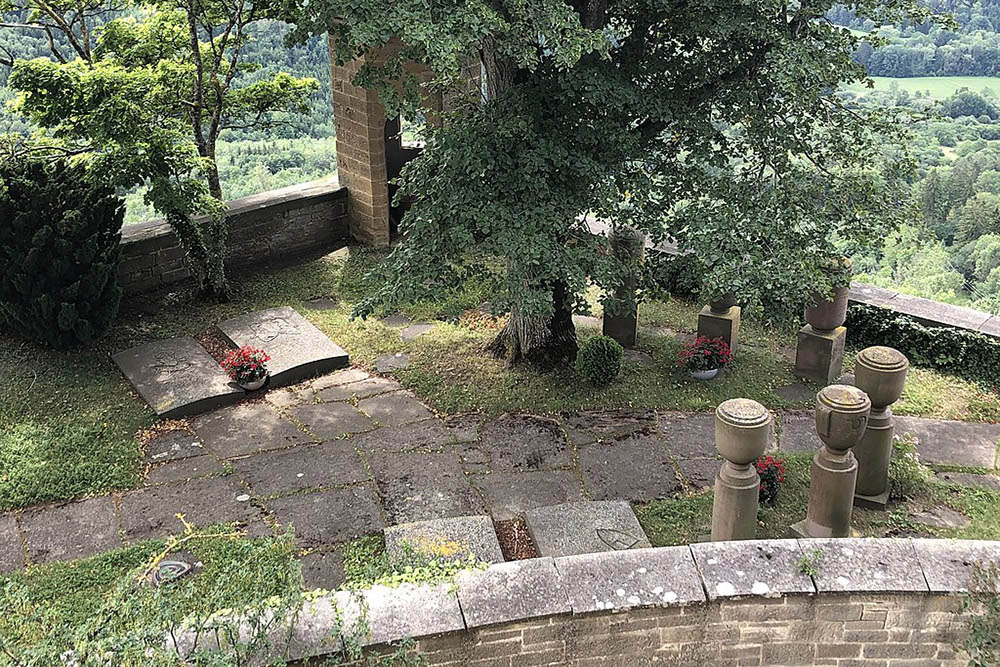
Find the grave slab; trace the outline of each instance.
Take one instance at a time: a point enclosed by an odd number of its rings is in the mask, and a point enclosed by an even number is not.
[[[148,442],[146,446],[145,461],[152,464],[160,463],[205,455],[206,449],[193,433],[185,430],[172,430],[155,435]]]
[[[265,350],[271,359],[268,366],[271,373],[270,383],[272,387],[293,384],[313,376],[349,366],[348,354],[290,306],[250,313],[227,320],[219,324],[219,329],[237,348],[246,345]]]
[[[950,593],[968,590],[973,567],[990,563],[1000,566],[1000,542],[992,541],[937,539],[913,539],[912,544],[919,560],[930,591]]]
[[[306,590],[322,589],[327,590],[334,590],[340,587],[345,581],[344,568],[342,555],[336,551],[329,552],[313,552],[308,554],[301,559],[302,573]]]
[[[845,539],[825,538],[819,539],[800,540],[801,549],[807,556],[817,550],[822,554],[818,562],[818,575],[814,577],[817,591],[821,593],[832,592],[928,592],[928,585],[910,539]]]
[[[274,407],[265,402],[248,402],[224,409],[199,418],[192,423],[193,428],[205,446],[221,458],[228,458],[305,443],[312,442],[310,437],[296,427],[294,423],[280,415]]]
[[[21,539],[17,528],[15,516],[11,515],[2,515],[0,519],[0,574],[16,571],[24,568],[24,555],[22,550]]]
[[[677,477],[674,466],[669,460],[656,432],[649,434],[638,433],[619,441],[602,441],[580,447],[578,453],[579,465],[587,488],[594,499],[601,500],[624,499],[637,502],[656,499],[674,494],[681,489],[681,484]]]
[[[355,382],[331,386],[315,393],[316,398],[321,401],[343,401],[353,398],[364,398],[388,392],[401,390],[402,386],[396,382],[382,378],[372,377]]]
[[[305,495],[299,494],[267,501],[266,506],[272,510],[282,526],[293,525],[295,532],[295,544],[300,547],[311,548],[326,545],[340,544],[369,533],[380,531],[384,526],[376,495],[370,485],[361,485],[345,488],[335,488]]]
[[[895,434],[900,435],[906,433],[910,433],[917,437],[917,450],[922,462],[926,463],[984,467],[988,469],[994,469],[997,443],[1000,438],[1000,424],[992,424],[929,419],[923,418],[897,416],[895,420]]]
[[[303,446],[263,453],[234,461],[233,466],[239,476],[249,484],[255,497],[263,497],[311,488],[351,484],[369,480],[369,476],[354,448],[349,440],[339,440],[319,445]]]
[[[234,403],[241,399],[244,393],[228,376],[203,347],[193,337],[180,337],[153,342],[128,349],[113,355],[113,360],[139,394],[161,418],[174,418],[188,416]]]
[[[374,451],[365,454],[376,480],[380,494],[383,499],[390,524],[396,524],[433,519],[486,513],[482,501],[467,481],[456,454],[452,453],[417,452],[393,453]]]
[[[400,339],[405,342],[411,341],[433,330],[434,325],[429,323],[420,323],[416,324],[413,324],[400,330]]]
[[[692,544],[690,548],[710,600],[747,596],[778,597],[789,594],[814,594],[816,589],[810,576],[801,572],[800,564],[803,556],[803,548],[809,549],[808,543],[804,547],[795,539],[727,542],[707,542]]]
[[[28,555],[31,563],[40,563],[81,558],[122,546],[113,502],[110,497],[101,497],[74,503],[25,511],[21,516],[21,526],[28,548]]]
[[[504,415],[482,426],[480,440],[482,449],[490,454],[493,472],[515,472],[545,470],[569,467],[573,464],[572,453],[558,424],[552,420],[528,415]]]
[[[647,548],[651,546],[629,504],[623,501],[583,501],[533,509],[525,512],[525,521],[540,556],[558,557],[600,552]]]
[[[578,555],[554,559],[574,614],[580,614],[608,610],[620,610],[638,607],[657,607],[705,602],[705,596],[697,568],[688,547],[680,546],[655,549],[640,549],[623,552],[607,552]]]
[[[317,439],[323,441],[336,439],[352,433],[358,433],[370,430],[375,427],[372,421],[352,406],[346,403],[314,404],[309,403],[289,409],[289,414]]]
[[[183,526],[175,514],[183,514],[188,522],[200,526],[214,523],[233,522],[248,523],[259,516],[258,510],[251,505],[247,492],[232,476],[194,479],[182,483],[157,486],[126,493],[121,497],[121,521],[126,540],[133,542],[183,533]]]
[[[429,559],[452,561],[467,561],[470,555],[485,563],[504,562],[502,551],[491,518],[485,515],[448,518],[402,524],[385,528],[384,533],[387,554],[393,562],[405,563],[409,555],[408,549],[412,549]]]
[[[381,355],[376,359],[375,368],[379,373],[386,373],[407,368],[410,364],[409,356],[404,353],[396,353],[394,354],[385,354]]]
[[[497,520],[507,520],[515,518],[527,510],[540,507],[584,500],[581,483],[574,470],[514,473],[492,473],[471,478],[472,483],[483,495],[492,516]]]
[[[496,564],[483,571],[464,571],[456,577],[459,601],[468,629],[478,627],[570,612],[572,609],[553,558],[537,558],[533,559]]]
[[[416,399],[414,395],[409,392],[396,392],[376,396],[360,401],[358,405],[359,409],[384,426],[393,426],[428,419],[434,416],[432,412]]]
[[[221,472],[222,468],[218,460],[210,454],[162,464],[150,469],[145,480],[146,485],[153,485],[184,480],[192,478],[203,477]]]

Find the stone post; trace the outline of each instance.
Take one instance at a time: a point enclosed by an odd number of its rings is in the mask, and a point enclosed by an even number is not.
[[[735,297],[731,294],[727,294],[711,302],[699,312],[697,332],[698,336],[704,336],[710,338],[723,338],[730,347],[731,352],[735,354],[741,316],[741,308],[735,304]]]
[[[909,363],[903,354],[891,347],[875,346],[861,351],[857,356],[855,372],[855,385],[867,393],[872,403],[871,413],[864,435],[854,449],[859,469],[854,503],[858,506],[874,509],[886,509],[890,490],[888,472],[892,451],[894,424],[891,405],[899,399],[903,390]]]
[[[850,527],[858,470],[858,464],[852,450],[864,433],[871,410],[871,401],[864,392],[856,387],[843,385],[830,385],[817,393],[815,418],[817,431],[823,445],[813,458],[808,507],[806,519],[793,525],[791,531],[796,537],[813,538],[846,537],[850,536]]]
[[[754,400],[737,398],[728,400],[719,405],[716,411],[715,434],[717,451],[725,459],[716,478],[712,517],[711,541],[754,539],[756,532],[760,479],[754,464],[766,448],[772,428],[772,417],[764,406]]]
[[[643,260],[645,245],[645,234],[633,228],[612,229],[608,236],[615,256],[623,265],[628,267],[628,273],[621,287],[616,290],[615,295],[606,306],[602,321],[602,333],[614,339],[625,348],[634,348],[637,341],[637,328],[638,306],[635,300],[638,281],[638,270]]]
[[[805,308],[805,318],[807,323],[799,332],[796,352],[795,373],[823,385],[827,385],[835,381],[841,376],[846,336],[846,329],[843,325],[846,319],[849,287],[839,287],[828,298],[813,294],[814,305]]]

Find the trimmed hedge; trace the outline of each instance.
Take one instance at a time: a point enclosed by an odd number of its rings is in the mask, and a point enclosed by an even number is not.
[[[860,347],[879,345],[893,347],[907,356],[914,365],[934,368],[994,387],[1000,385],[1000,340],[977,332],[946,327],[928,327],[901,313],[885,308],[861,304],[852,304],[848,310],[847,325],[849,342]]]

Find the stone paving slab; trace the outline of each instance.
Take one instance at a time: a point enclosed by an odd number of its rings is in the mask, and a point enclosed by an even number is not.
[[[389,453],[378,451],[364,454],[376,479],[380,494],[383,499],[390,524],[396,524],[433,519],[484,513],[485,509],[481,499],[472,488],[467,480],[456,455],[450,452],[440,453],[411,452],[407,453]]]
[[[264,350],[272,358],[268,365],[271,375],[270,386],[281,386],[296,383],[309,377],[349,366],[348,354],[293,308],[286,306],[247,314],[226,320],[218,325],[223,334],[237,347],[247,345]]]
[[[926,463],[977,466],[991,469],[995,468],[997,443],[1000,439],[1000,424],[992,424],[937,420],[912,417],[896,417],[896,434],[911,433],[917,437],[917,450],[922,462]]]
[[[640,549],[623,552],[608,552],[578,555],[555,559],[555,564],[565,585],[567,595],[574,614],[579,614],[607,610],[620,610],[638,607],[664,606],[705,602],[705,594],[690,549],[684,546],[655,549]]]
[[[504,562],[504,558],[491,517],[487,515],[446,518],[402,524],[385,528],[384,533],[387,554],[393,562],[406,563],[411,549],[431,560],[466,561],[473,555],[479,562],[490,563]]]
[[[340,552],[332,551],[330,552],[312,552],[301,558],[301,563],[305,590],[321,589],[328,590],[334,590],[340,587],[345,581],[343,558]]]
[[[435,325],[428,323],[419,323],[415,324],[412,324],[400,330],[400,339],[405,342],[411,341],[433,330]]]
[[[244,391],[236,386],[211,355],[192,337],[181,337],[157,341],[125,350],[111,357],[135,389],[160,418],[174,418],[192,415],[234,403],[243,397]]]
[[[192,426],[204,445],[221,458],[229,458],[311,442],[311,438],[296,427],[294,423],[280,415],[274,407],[265,402],[247,402],[206,415],[194,421]]]
[[[659,421],[659,429],[667,450],[676,458],[705,458],[714,457],[717,453],[715,445],[715,417],[713,412],[688,414],[680,413],[666,413],[661,415]]]
[[[572,608],[564,590],[554,560],[550,558],[538,558],[497,564],[484,571],[464,571],[457,576],[458,596],[468,629],[490,625],[571,612]]]
[[[912,543],[909,539],[882,539],[862,538],[845,544],[843,540],[833,539],[800,540],[801,549],[808,557],[816,550],[823,553],[816,566],[818,573],[814,578],[817,592],[878,592],[882,593],[901,592],[928,592],[928,586]]]
[[[479,431],[485,419],[483,415],[474,413],[468,413],[448,416],[444,418],[444,422],[454,437],[457,442],[471,442],[479,439]]]
[[[32,563],[41,563],[85,557],[122,546],[113,500],[108,496],[68,504],[29,510],[22,513],[20,520],[22,529],[28,548],[28,557]]]
[[[172,430],[153,436],[146,445],[145,462],[154,464],[194,457],[205,455],[207,451],[195,435],[185,430]]]
[[[352,406],[346,403],[316,404],[309,403],[297,406],[289,409],[287,413],[317,439],[321,441],[333,440],[354,433],[358,433],[370,430],[375,427],[371,420]]]
[[[232,464],[238,475],[248,483],[256,497],[264,497],[312,488],[352,484],[370,480],[369,476],[350,440],[340,440],[319,445],[301,446],[259,454],[236,460]]]
[[[2,515],[0,519],[0,574],[11,572],[22,569],[25,565],[20,536],[18,530],[15,517],[11,515]]]
[[[617,439],[639,431],[648,432],[656,429],[657,418],[655,413],[647,410],[637,411],[615,410],[593,410],[571,413],[562,414],[562,420],[568,428],[580,433],[587,432],[599,439]]]
[[[396,392],[379,395],[360,401],[358,405],[359,409],[384,426],[394,426],[431,418],[435,415],[410,392]]]
[[[202,526],[214,523],[233,522],[248,523],[259,516],[259,511],[251,505],[247,492],[233,476],[195,479],[183,483],[163,485],[130,492],[122,495],[120,504],[122,528],[126,539],[131,542],[163,537],[183,532],[183,526],[175,514],[181,513],[189,523]]]
[[[480,447],[490,455],[491,469],[495,472],[518,472],[569,467],[573,465],[572,453],[561,430],[554,420],[528,415],[504,415],[483,425],[481,429]]]
[[[216,474],[222,472],[222,466],[214,456],[208,455],[204,455],[170,462],[151,468],[148,473],[145,481],[146,485],[155,485],[163,483],[173,482]]]
[[[970,473],[954,472],[939,472],[935,474],[935,480],[944,483],[956,484],[968,487],[988,489],[996,491],[1000,489],[1000,476],[992,475],[982,475]]]
[[[558,557],[600,552],[647,548],[651,546],[636,517],[628,503],[623,501],[584,501],[532,509],[525,512],[525,521],[540,556]]]
[[[784,452],[814,452],[823,445],[816,432],[814,411],[806,412],[786,412],[781,415],[781,431],[777,447]]]
[[[279,523],[284,526],[294,525],[296,546],[309,548],[325,545],[340,544],[366,534],[381,530],[384,525],[374,489],[368,484],[344,488],[334,488],[309,494],[298,494],[279,499],[266,501],[267,507],[273,511]]]
[[[379,355],[375,362],[375,370],[381,373],[388,373],[397,370],[408,368],[410,364],[409,356],[404,353],[398,352],[394,354],[387,354]]]
[[[657,436],[653,434],[636,434],[619,441],[603,441],[579,447],[578,458],[584,482],[592,497],[597,500],[609,500],[624,499],[632,501],[640,501],[666,497],[672,495],[681,489],[681,483],[677,478],[675,470]]]
[[[361,381],[370,377],[366,371],[358,368],[347,368],[328,374],[319,376],[314,379],[307,385],[308,389],[314,392],[319,392],[327,388],[340,385]]]
[[[527,510],[545,506],[585,500],[582,490],[582,484],[575,471],[569,470],[516,473],[491,473],[470,478],[471,483],[482,493],[491,514],[498,521],[509,520],[517,517]]]
[[[940,539],[912,539],[912,543],[921,565],[930,592],[952,592],[960,590],[968,590],[974,566],[992,564],[1000,566],[1000,542]]]
[[[681,474],[691,487],[697,489],[709,487],[713,487],[715,483],[717,474],[723,462],[720,457],[709,459],[684,459],[676,461]]]
[[[433,451],[443,451],[445,446],[452,442],[452,434],[438,419],[429,419],[419,422],[398,426],[383,427],[351,438],[356,447],[363,451],[370,452],[378,451],[386,452]]]
[[[372,377],[354,382],[328,387],[315,393],[317,400],[325,402],[336,401],[343,401],[353,398],[361,399],[384,393],[401,390],[402,386],[398,382],[376,377]]]
[[[737,542],[706,542],[689,545],[710,600],[748,596],[775,597],[790,594],[814,594],[816,589],[810,576],[802,572],[800,566],[804,551],[810,551],[809,543],[802,544],[796,539]],[[824,567],[822,561],[818,567]]]

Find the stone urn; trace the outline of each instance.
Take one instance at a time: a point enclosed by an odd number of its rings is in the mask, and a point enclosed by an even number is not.
[[[810,296],[805,309],[804,315],[808,324],[818,331],[831,331],[843,325],[846,320],[848,304],[849,286],[835,287],[831,293],[825,295],[813,292]],[[832,280],[840,273],[849,272],[852,265],[851,260],[846,257],[838,262],[834,262],[823,269]]]
[[[710,301],[709,304],[711,312],[717,314],[727,314],[731,308],[736,305],[736,296],[732,293],[728,293],[716,299]]]
[[[855,385],[869,396],[872,406],[872,413],[881,412],[901,397],[907,375],[909,363],[905,355],[893,348],[882,346],[873,346],[863,350],[856,356]]]
[[[770,435],[772,418],[767,409],[760,403],[751,399],[737,398],[728,400],[719,405],[716,411],[715,434],[717,451],[725,460],[737,465],[748,465],[756,461],[766,449]]]
[[[871,401],[864,391],[856,387],[844,385],[829,385],[817,393],[815,419],[817,433],[822,442],[831,452],[839,454],[847,453],[860,439],[865,431],[871,409]]]

